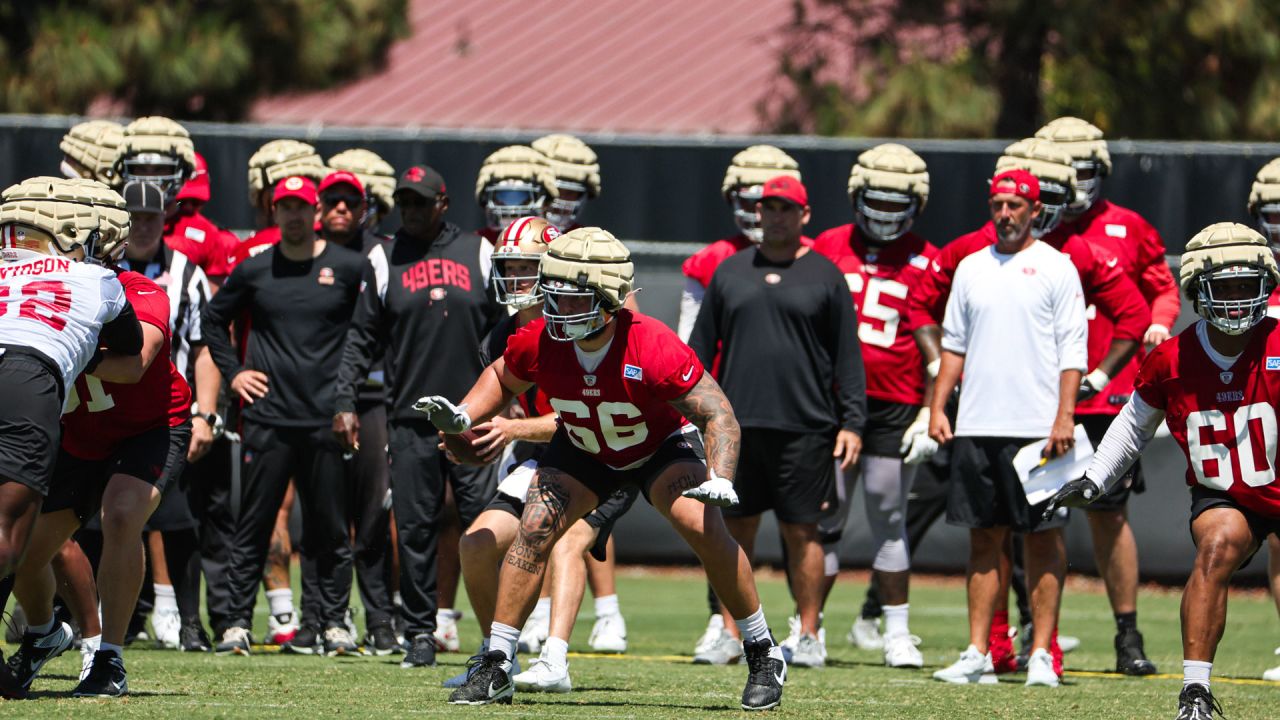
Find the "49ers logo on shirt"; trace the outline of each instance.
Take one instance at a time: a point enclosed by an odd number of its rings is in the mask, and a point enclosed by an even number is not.
[[[469,292],[471,288],[470,270],[467,266],[445,258],[430,258],[416,263],[405,270],[401,276],[403,286],[411,292],[442,286],[452,286]]]

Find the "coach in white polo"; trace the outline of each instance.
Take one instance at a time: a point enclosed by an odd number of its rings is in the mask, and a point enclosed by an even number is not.
[[[968,598],[971,644],[956,664],[935,673],[935,678],[952,682],[995,682],[987,640],[1001,583],[1000,566],[1011,530],[1025,533],[1026,565],[1032,596],[1033,636],[1026,685],[1058,686],[1058,677],[1047,649],[1056,626],[1065,569],[1064,514],[1045,522],[1028,504],[1011,461],[1021,447],[1048,436],[1045,454],[1053,457],[1069,450],[1073,443],[1074,405],[1087,358],[1085,306],[1078,274],[1068,257],[1031,236],[1032,221],[1041,211],[1038,180],[1025,170],[1010,170],[995,177],[991,183],[990,207],[997,243],[964,259],[957,268],[944,319],[941,366],[931,404],[931,437],[942,443],[954,439],[943,405],[963,375],[956,426],[947,522],[970,529],[971,547],[968,568]]]

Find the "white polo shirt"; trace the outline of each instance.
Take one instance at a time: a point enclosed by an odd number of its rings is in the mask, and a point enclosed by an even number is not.
[[[1013,254],[998,253],[994,245],[966,257],[957,267],[943,322],[943,349],[964,355],[963,375],[955,435],[1040,438],[1048,436],[1057,413],[1061,371],[1087,369],[1087,324],[1083,294],[1077,270],[1067,256],[1038,240],[1020,252]]]

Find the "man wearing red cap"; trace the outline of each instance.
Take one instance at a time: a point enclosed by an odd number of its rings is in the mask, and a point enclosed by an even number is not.
[[[843,275],[831,261],[801,242],[802,230],[810,216],[807,192],[800,180],[784,174],[765,181],[759,206],[762,242],[725,259],[712,278],[688,342],[707,367],[719,352],[719,381],[732,404],[743,434],[739,474],[735,482],[741,504],[723,511],[730,531],[750,558],[762,512],[774,510],[787,551],[791,589],[801,621],[801,635],[789,663],[803,667],[823,666],[826,653],[819,636],[824,568],[817,523],[834,492],[834,456],[846,470],[857,461],[866,419],[865,381],[854,307]],[[727,620],[724,627],[732,633],[736,626]]]
[[[304,532],[302,554],[317,567],[315,618],[303,618],[323,629],[324,650],[331,654],[355,653],[358,648],[343,623],[351,585],[351,553],[343,503],[333,501],[346,490],[343,453],[328,430],[344,338],[360,287],[365,259],[359,254],[317,237],[314,226],[318,196],[313,180],[292,175],[279,181],[273,191],[273,215],[282,236],[279,243],[237,265],[205,312],[202,325],[209,348],[232,391],[244,402],[241,509],[232,538],[226,583],[230,590],[229,619],[215,650],[224,653],[249,654],[253,606],[277,512],[292,474],[302,509]],[[247,313],[251,321],[244,364],[232,346],[228,326]]]
[[[203,215],[201,210],[211,197],[211,185],[206,160],[196,152],[193,175],[179,190],[176,196],[176,204],[168,208],[166,213],[165,242],[167,246],[186,255],[202,269],[215,291],[229,272],[228,259],[239,244],[239,239],[232,233],[218,226]]]
[[[997,243],[965,257],[957,267],[944,318],[941,363],[931,404],[930,434],[939,444],[954,441],[948,523],[969,528],[971,542],[967,581],[971,644],[954,664],[933,674],[936,679],[954,683],[995,682],[988,641],[1001,587],[1000,562],[1011,531],[1024,532],[1034,628],[1026,685],[1058,686],[1058,677],[1048,650],[1057,619],[1066,560],[1061,527],[1068,521],[1065,512],[1045,520],[1029,504],[1012,461],[1022,447],[1047,436],[1043,454],[1050,458],[1069,452],[1073,444],[1075,401],[1087,360],[1085,306],[1079,277],[1069,258],[1031,235],[1033,221],[1041,212],[1040,183],[1025,170],[1008,170],[992,179],[989,201]],[[964,373],[954,434],[943,407]]]

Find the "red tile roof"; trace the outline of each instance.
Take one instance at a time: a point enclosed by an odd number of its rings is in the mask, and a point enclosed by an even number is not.
[[[791,17],[792,0],[472,0],[463,1],[411,0],[408,13],[413,35],[390,48],[387,67],[377,74],[329,91],[265,98],[254,105],[249,119],[257,122],[504,129],[557,129],[575,131],[656,133],[748,133],[762,131],[756,107],[774,83],[783,39],[778,31]]]

